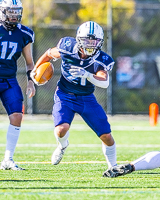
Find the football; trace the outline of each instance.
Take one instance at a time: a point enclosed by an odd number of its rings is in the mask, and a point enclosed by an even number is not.
[[[54,68],[53,64],[49,62],[44,62],[46,63],[41,64],[36,70],[35,72],[36,74],[34,78],[38,84],[39,85],[43,85],[47,83],[52,77],[54,73]]]

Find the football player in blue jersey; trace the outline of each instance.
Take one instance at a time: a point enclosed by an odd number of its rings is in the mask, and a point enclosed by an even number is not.
[[[32,30],[27,27],[20,24],[22,16],[22,10],[23,12],[22,3],[18,0],[2,0],[0,3],[0,98],[7,113],[9,117],[10,122],[7,133],[7,140],[5,154],[4,159],[1,163],[1,169],[6,170],[22,170],[22,168],[17,166],[13,160],[14,151],[19,137],[21,127],[23,98],[22,92],[16,78],[17,66],[17,61],[21,54],[22,53],[25,59],[26,65],[26,70],[28,78],[26,94],[28,94],[31,99],[35,94],[35,89],[33,81],[30,77],[30,73],[34,66],[32,55],[32,51],[31,44],[34,40],[34,34]]]
[[[97,101],[93,93],[95,86],[106,88],[109,86],[109,75],[108,71],[112,70],[115,61],[107,54],[101,50],[103,43],[104,34],[102,27],[95,22],[91,21],[81,24],[77,31],[76,38],[68,37],[61,38],[57,46],[49,49],[39,58],[31,74],[33,81],[37,84],[36,80],[34,78],[36,69],[41,64],[52,60],[62,59],[61,66],[61,76],[54,95],[54,104],[53,111],[55,130],[54,129],[55,136],[58,142],[58,146],[53,153],[51,160],[53,165],[59,164],[63,156],[65,151],[69,144],[68,139],[70,126],[75,114],[78,113],[102,141],[102,149],[109,168],[116,165],[116,147],[115,142],[111,134],[111,129],[106,114]]]

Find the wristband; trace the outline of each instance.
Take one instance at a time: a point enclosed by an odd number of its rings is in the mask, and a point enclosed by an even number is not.
[[[28,82],[29,80],[33,80],[32,79],[30,75],[32,70],[28,70],[27,73]]]

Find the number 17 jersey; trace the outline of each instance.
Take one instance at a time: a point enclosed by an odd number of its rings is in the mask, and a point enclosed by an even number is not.
[[[25,26],[21,24],[18,24],[14,31],[8,31],[4,28],[2,24],[0,24],[0,78],[7,79],[16,77],[17,67],[17,61],[18,59],[21,55],[23,48],[29,43],[35,42],[34,41],[34,33],[32,30]]]

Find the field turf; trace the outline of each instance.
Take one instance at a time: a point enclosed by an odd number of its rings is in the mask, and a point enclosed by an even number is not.
[[[112,179],[102,177],[102,173],[107,169],[107,166],[101,148],[101,142],[94,132],[78,117],[75,118],[71,127],[69,140],[70,144],[66,151],[62,161],[58,166],[51,166],[51,156],[53,151],[56,147],[56,142],[53,133],[53,124],[51,116],[24,116],[21,133],[15,153],[14,159],[17,164],[26,169],[25,171],[18,171],[0,170],[0,200],[6,199],[9,200],[53,200],[86,200],[90,199],[95,200],[130,200],[160,200],[160,169],[133,172],[134,173]],[[113,136],[116,141],[117,149],[117,160],[118,164],[123,163],[127,163],[150,151],[156,150],[160,151],[160,124],[154,127],[150,126],[148,116],[127,116],[109,116]],[[0,128],[1,132],[0,149],[0,159],[2,160],[4,155],[6,139],[6,132],[8,125],[8,119],[4,116],[0,116]]]

